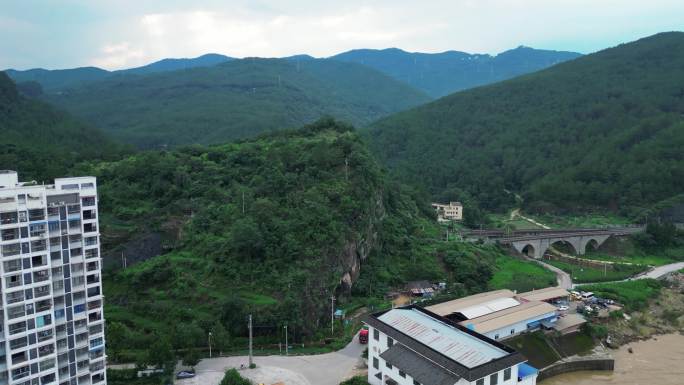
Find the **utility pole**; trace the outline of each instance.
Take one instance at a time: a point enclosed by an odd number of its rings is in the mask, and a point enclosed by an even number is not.
[[[242,214],[246,213],[245,212],[245,194],[243,189],[242,194]]]
[[[252,316],[253,315],[249,314],[248,322],[249,336],[249,367],[251,368],[253,365],[253,355],[252,348],[253,344],[252,321]]]
[[[212,334],[210,331],[208,334],[208,338],[209,354],[209,358],[213,357],[212,356],[212,352],[211,341]]]
[[[334,334],[334,303],[335,299],[334,295],[335,294],[331,295],[331,335]]]
[[[347,182],[349,179],[348,161],[348,157],[345,157],[345,178]]]
[[[285,331],[285,355],[288,356],[289,354],[288,336],[288,332],[287,330],[288,328],[287,323],[284,327]]]

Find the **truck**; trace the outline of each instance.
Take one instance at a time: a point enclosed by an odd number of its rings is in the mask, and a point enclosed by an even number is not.
[[[363,344],[367,344],[368,343],[368,339],[369,331],[368,329],[364,327],[364,328],[360,330],[359,335],[359,343]]]

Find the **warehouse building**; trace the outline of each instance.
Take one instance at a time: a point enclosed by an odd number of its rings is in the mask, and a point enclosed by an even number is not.
[[[370,315],[366,320],[369,330],[369,342],[368,357],[369,363],[368,382],[372,385],[511,385],[515,384],[528,385],[536,384],[537,370],[525,363],[526,359],[513,349],[472,330],[424,309],[414,306],[393,309]]]
[[[550,329],[558,319],[556,307],[544,301],[528,299],[536,297],[545,298],[559,294],[559,292],[543,289],[534,292],[530,292],[519,295],[509,290],[500,290],[478,294],[427,307],[428,310],[493,339],[505,339],[529,331],[536,330],[542,327]]]

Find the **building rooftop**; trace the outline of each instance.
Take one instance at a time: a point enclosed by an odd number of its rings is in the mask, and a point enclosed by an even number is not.
[[[512,299],[515,297],[515,293],[510,290],[502,289],[473,295],[466,297],[430,306],[425,309],[441,316],[446,316],[463,310],[471,307],[478,306],[503,298],[508,298]]]
[[[535,317],[550,313],[555,313],[556,307],[545,302],[531,301],[517,306],[472,319],[467,320],[460,322],[461,325],[466,326],[480,333],[485,333]]]
[[[570,295],[568,291],[560,287],[549,287],[543,289],[535,290],[518,294],[517,297],[523,300],[530,301],[545,301],[553,299],[562,297],[566,297]]]
[[[422,308],[412,305],[369,315],[365,320],[368,325],[380,331],[395,340],[395,344],[380,356],[388,361],[396,363],[398,367],[406,366],[408,375],[425,377],[424,383],[445,384],[455,378],[464,378],[469,382],[526,361],[524,357],[513,349],[483,335]]]
[[[510,308],[520,305],[520,302],[513,298],[499,298],[477,305],[472,306],[459,310],[458,313],[460,313],[467,319],[471,319],[479,317],[499,311]]]
[[[502,349],[439,320],[431,317],[424,313],[414,309],[404,309],[398,308],[389,311],[378,317],[380,321],[409,336],[455,361],[467,367],[471,368],[509,354]]]

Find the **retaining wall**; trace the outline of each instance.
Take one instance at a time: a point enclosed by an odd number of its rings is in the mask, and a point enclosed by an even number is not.
[[[610,358],[598,358],[596,359],[592,359],[576,360],[556,363],[540,370],[537,381],[541,381],[548,378],[564,373],[579,371],[614,371],[614,359]]]

